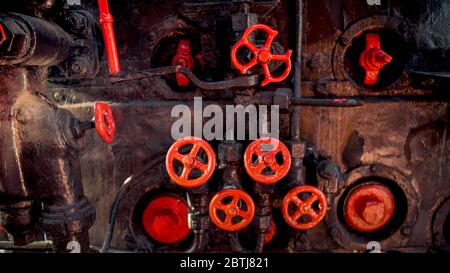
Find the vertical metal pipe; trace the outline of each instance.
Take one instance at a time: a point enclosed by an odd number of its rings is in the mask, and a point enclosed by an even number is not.
[[[297,0],[296,29],[297,27],[296,40],[295,60],[294,75],[294,91],[293,98],[301,98],[301,55],[302,45],[303,23],[303,0]],[[294,106],[293,111],[291,117],[291,140],[296,141],[300,141],[300,106]]]
[[[192,245],[186,252],[189,253],[203,252],[206,248],[208,243],[207,226],[209,222],[208,219],[208,194],[209,188],[207,184],[202,185],[202,186],[187,193],[187,197],[190,210],[189,213],[189,217],[190,225],[194,233],[194,241]]]

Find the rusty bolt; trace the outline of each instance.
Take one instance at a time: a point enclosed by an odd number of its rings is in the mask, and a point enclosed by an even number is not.
[[[406,225],[402,227],[400,231],[401,231],[401,234],[405,236],[409,236],[411,234],[412,230],[412,228],[408,225]]]
[[[77,33],[82,32],[86,29],[87,25],[87,23],[86,19],[84,15],[80,13],[75,11],[67,15],[64,19],[65,22],[67,26],[72,33]]]
[[[69,69],[72,74],[77,75],[84,75],[88,72],[90,65],[86,58],[80,57],[74,57],[69,63]]]

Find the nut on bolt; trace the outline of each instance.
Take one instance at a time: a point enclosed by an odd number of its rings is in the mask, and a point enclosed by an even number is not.
[[[65,22],[70,31],[74,33],[81,32],[85,30],[87,26],[87,22],[85,16],[80,13],[75,11],[71,13],[66,15],[64,19]]]
[[[81,75],[79,76],[86,75],[89,70],[90,66],[90,65],[87,59],[82,57],[75,57],[69,61],[69,67],[68,67],[70,72],[75,75]]]

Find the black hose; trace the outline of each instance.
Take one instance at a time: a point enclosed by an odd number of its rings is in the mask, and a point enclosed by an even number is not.
[[[154,167],[164,161],[165,157],[165,153],[159,152],[161,153],[156,154],[154,158],[150,162],[143,166],[143,168],[135,174],[127,178],[121,186],[117,193],[111,209],[107,230],[104,241],[100,250],[101,253],[107,253],[110,246],[112,240],[112,236],[114,231],[115,221],[120,202],[130,185],[132,185],[135,180],[142,175],[148,170]]]

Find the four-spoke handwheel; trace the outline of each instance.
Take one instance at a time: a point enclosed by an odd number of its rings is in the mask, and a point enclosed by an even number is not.
[[[282,204],[282,214],[287,224],[296,229],[303,230],[309,229],[315,226],[325,217],[327,210],[327,201],[325,196],[318,188],[307,185],[305,186],[298,186],[292,189],[284,198]]]
[[[185,137],[178,140],[171,146],[167,153],[165,165],[169,176],[177,185],[187,188],[194,188],[205,184],[211,177],[214,171],[216,164],[216,156],[212,147],[205,141],[199,138],[189,136],[191,137]],[[179,167],[178,169],[174,162],[178,162]],[[190,151],[186,151],[190,146]]]
[[[262,184],[273,184],[277,182],[287,175],[290,169],[291,163],[291,156],[287,147],[280,141],[274,138],[260,138],[249,144],[244,154],[244,166],[247,172],[252,179]]]
[[[219,228],[231,232],[240,230],[246,227],[253,219],[255,212],[255,206],[251,197],[245,192],[239,189],[226,189],[217,193],[211,200],[209,208],[209,213],[212,220]]]

